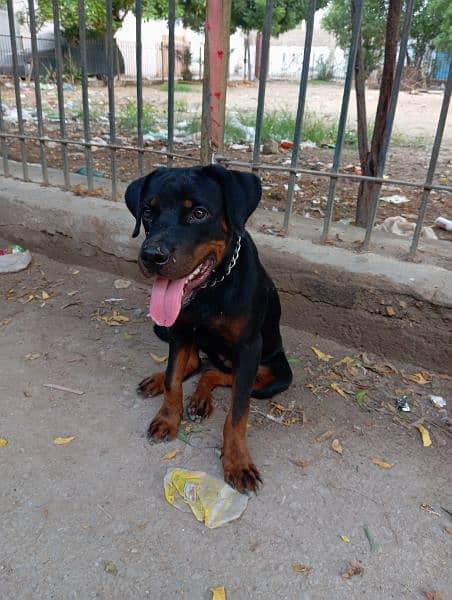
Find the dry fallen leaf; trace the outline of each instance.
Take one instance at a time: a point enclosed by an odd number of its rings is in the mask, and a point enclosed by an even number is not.
[[[116,326],[130,321],[130,318],[123,315],[117,311],[112,311],[114,312],[110,315],[104,315],[99,318],[106,323],[111,326]]]
[[[359,564],[351,562],[349,562],[349,567],[346,571],[341,574],[341,577],[345,579],[350,579],[354,576],[358,576],[356,575],[362,576],[364,572],[364,571],[363,567]]]
[[[343,454],[343,450],[341,445],[338,439],[334,439],[332,442],[331,447],[335,452],[341,455]]]
[[[350,543],[350,540],[348,536],[344,535],[340,535],[341,540],[345,543]]]
[[[8,445],[8,440],[6,438],[0,437],[0,448],[4,447]]]
[[[34,299],[34,295],[30,294],[32,295],[29,295],[27,299],[21,303],[25,304],[33,300]]]
[[[302,573],[308,574],[312,572],[313,570],[313,568],[309,566],[302,564],[294,564],[296,565],[292,565],[292,569],[297,573],[304,574]]]
[[[166,454],[161,457],[162,460],[170,460],[174,458],[178,453],[179,451],[175,449],[166,453]]]
[[[323,352],[319,349],[313,346],[311,349],[313,351],[316,356],[318,360],[328,362],[329,360],[334,358],[334,357]]]
[[[210,588],[211,593],[212,591],[212,596],[211,600],[226,600],[226,591],[224,586],[217,586],[219,587]]]
[[[299,459],[292,459],[291,461],[294,465],[299,467],[301,468],[305,468],[309,466],[310,465],[310,461],[307,461]]]
[[[416,426],[421,435],[422,442],[424,447],[428,447],[432,445],[430,434],[427,428],[426,428],[422,425],[418,425]]]
[[[444,529],[447,534],[452,536],[452,528],[448,527],[444,527]]]
[[[426,600],[445,600],[443,595],[441,593],[437,592],[424,592],[424,593]]]
[[[70,273],[75,276],[79,274],[80,272],[79,270],[75,270]]]
[[[335,391],[341,396],[346,399],[347,399],[347,396],[343,389],[336,383],[332,383],[331,382],[330,387]]]
[[[150,355],[152,359],[153,359],[155,363],[160,364],[164,363],[167,361],[168,357],[167,355],[163,356],[160,356],[150,352]]]
[[[432,379],[431,376],[428,372],[423,371],[421,372],[415,373],[407,376],[406,378],[411,381],[420,385],[424,385],[431,382]]]
[[[75,436],[69,436],[67,437],[56,437],[54,440],[54,444],[57,445],[64,445],[69,443],[75,440]]]
[[[394,464],[384,461],[376,457],[372,457],[371,460],[373,463],[383,469],[391,469],[394,465]]]
[[[317,436],[315,439],[316,442],[321,443],[333,436],[334,432],[330,430],[328,430],[323,433]]]
[[[386,308],[386,312],[388,316],[392,317],[396,315],[394,308],[391,306],[387,306]]]
[[[42,298],[43,300],[47,300],[50,299],[50,295],[45,291],[43,289],[42,294]]]
[[[36,359],[40,357],[42,355],[39,353],[28,353],[23,357],[27,360],[29,360],[31,361]]]

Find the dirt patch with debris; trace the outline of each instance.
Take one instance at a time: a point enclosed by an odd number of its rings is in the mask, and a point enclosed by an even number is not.
[[[2,478],[0,512],[0,587],[4,597],[21,597],[26,589],[39,598],[64,597],[69,589],[78,596],[144,598],[210,598],[209,588],[224,585],[230,598],[292,599],[302,592],[312,597],[346,599],[367,597],[406,598],[446,597],[452,584],[450,572],[452,497],[450,487],[451,426],[450,422],[451,378],[422,366],[386,360],[302,331],[283,327],[284,341],[295,376],[291,389],[269,401],[253,401],[248,436],[250,450],[265,480],[258,497],[252,497],[241,519],[212,532],[164,502],[163,477],[169,465],[197,469],[222,476],[218,452],[229,393],[218,389],[214,416],[200,425],[184,421],[180,438],[168,444],[149,446],[143,434],[161,399],[145,400],[136,395],[136,384],[147,373],[163,369],[158,361],[167,354],[167,346],[154,337],[146,312],[149,288],[136,282],[118,289],[113,275],[52,261],[37,254],[26,272],[0,276],[0,358],[2,365],[2,399],[0,423]],[[446,407],[435,407],[431,395],[446,399]],[[161,459],[170,449],[179,451],[171,461]],[[187,397],[194,389],[193,379],[183,385]],[[57,438],[71,441],[55,444]]]

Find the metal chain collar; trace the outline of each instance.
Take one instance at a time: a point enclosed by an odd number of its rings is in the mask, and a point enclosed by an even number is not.
[[[239,254],[241,247],[241,236],[238,236],[236,247],[227,268],[225,272],[221,278],[215,278],[212,280],[207,282],[200,286],[202,288],[213,287],[222,282],[230,273],[236,264]]]

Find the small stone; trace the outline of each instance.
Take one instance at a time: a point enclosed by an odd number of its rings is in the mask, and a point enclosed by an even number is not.
[[[130,280],[122,279],[116,279],[114,282],[114,287],[117,289],[125,289],[129,288],[132,282]]]
[[[278,143],[274,140],[269,140],[263,144],[262,154],[266,155],[277,154],[278,154],[279,149],[278,147]]]
[[[393,307],[391,306],[387,306],[386,308],[386,312],[388,316],[392,317],[395,316],[395,311]]]

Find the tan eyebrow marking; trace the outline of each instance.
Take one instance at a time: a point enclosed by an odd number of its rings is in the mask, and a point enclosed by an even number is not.
[[[187,198],[183,202],[183,206],[186,208],[191,208],[193,205],[193,201]]]
[[[156,207],[158,205],[158,201],[157,198],[153,197],[150,202],[150,206],[152,207]]]

